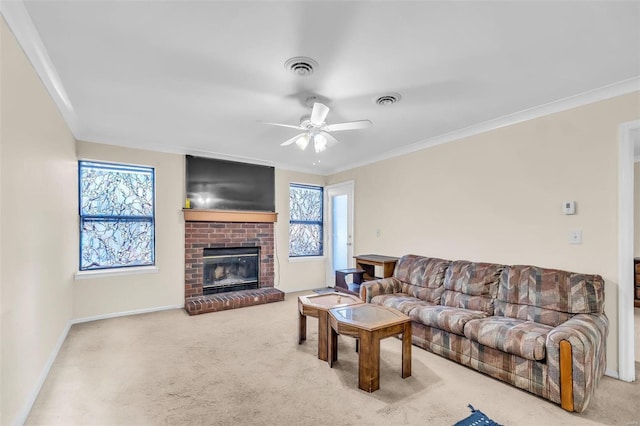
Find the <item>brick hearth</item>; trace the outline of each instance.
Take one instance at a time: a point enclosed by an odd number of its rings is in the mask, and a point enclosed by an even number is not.
[[[284,293],[274,288],[274,223],[234,222],[215,222],[189,221],[185,216],[185,308],[190,315],[242,307],[284,300]],[[233,247],[260,247],[260,276],[258,289],[229,292],[209,295],[203,295],[203,248],[231,248]]]
[[[222,293],[193,297],[186,299],[185,304],[185,308],[190,315],[195,315],[203,313],[213,312],[275,302],[284,301],[284,293],[274,288],[261,288],[256,289]]]

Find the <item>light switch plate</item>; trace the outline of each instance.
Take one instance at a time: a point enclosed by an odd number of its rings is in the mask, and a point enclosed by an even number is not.
[[[571,215],[575,214],[575,201],[566,201],[564,202],[563,203],[563,213],[566,215]]]

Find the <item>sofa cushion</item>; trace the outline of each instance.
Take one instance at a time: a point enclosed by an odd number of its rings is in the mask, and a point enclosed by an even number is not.
[[[582,274],[527,265],[506,266],[502,273],[495,303],[495,315],[506,316],[553,326],[557,326],[577,313],[602,313],[604,308],[604,280],[598,275]]]
[[[440,299],[444,290],[443,285],[445,272],[451,261],[436,258],[432,258],[414,255],[405,255],[397,261],[393,276],[403,283],[401,292],[435,304],[440,303]]]
[[[503,265],[488,263],[479,263],[460,260],[452,262],[446,271],[444,281],[444,288],[445,290],[441,299],[441,304],[448,306],[468,309],[485,312],[489,315],[493,315],[494,311],[494,307],[493,300],[496,295],[502,270],[505,269]]]
[[[401,293],[397,293],[393,294],[384,294],[375,296],[371,299],[371,303],[393,308],[398,310],[407,315],[415,308],[421,306],[434,306],[431,303],[409,295]]]
[[[439,305],[426,306],[417,306],[408,314],[412,320],[434,328],[460,335],[464,335],[464,330],[465,324],[471,320],[488,317],[485,312],[445,306]]]
[[[494,316],[489,318],[472,320],[466,324],[464,331],[466,337],[483,345],[495,349],[527,359],[537,361],[546,359],[546,336],[554,328],[546,325],[507,317]]]

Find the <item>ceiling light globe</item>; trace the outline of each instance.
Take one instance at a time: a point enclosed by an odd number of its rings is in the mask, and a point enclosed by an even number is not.
[[[310,136],[308,134],[304,134],[297,138],[295,142],[298,147],[302,150],[305,150],[308,145],[310,140]]]
[[[325,150],[327,146],[327,140],[324,135],[320,134],[316,134],[314,137],[314,146],[316,153],[317,153],[321,152]]]

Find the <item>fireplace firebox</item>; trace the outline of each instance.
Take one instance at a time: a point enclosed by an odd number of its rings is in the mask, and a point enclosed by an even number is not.
[[[235,248],[203,248],[203,295],[259,288],[259,263],[260,247],[239,247]]]

